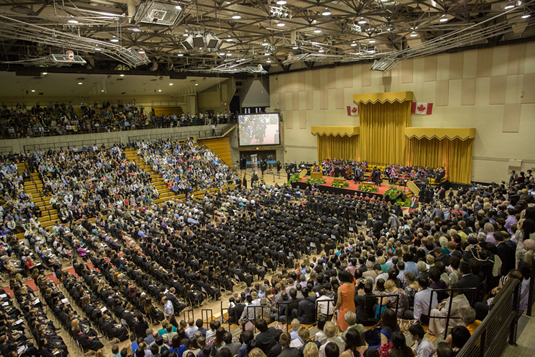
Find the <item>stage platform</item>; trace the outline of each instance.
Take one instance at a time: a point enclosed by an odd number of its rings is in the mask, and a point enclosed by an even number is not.
[[[326,181],[326,183],[318,186],[321,191],[336,193],[349,194],[353,195],[356,191],[357,193],[370,194],[376,196],[382,196],[390,187],[394,186],[403,189],[408,193],[411,191],[406,187],[402,187],[388,184],[387,181],[383,181],[383,183],[378,187],[378,191],[374,193],[367,192],[363,191],[359,191],[358,188],[363,182],[355,184],[352,180],[350,181],[346,180],[349,186],[344,188],[333,187],[332,184],[334,180],[334,177],[324,176],[323,177]],[[307,185],[305,180],[311,177],[310,176],[306,176],[298,182],[300,188],[305,189]]]

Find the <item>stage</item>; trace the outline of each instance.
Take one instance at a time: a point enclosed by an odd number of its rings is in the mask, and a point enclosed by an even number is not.
[[[378,191],[373,193],[371,192],[359,191],[358,188],[362,183],[362,182],[355,184],[352,180],[350,181],[346,180],[349,186],[342,188],[332,186],[333,180],[334,182],[334,177],[324,176],[322,178],[327,182],[324,184],[316,186],[322,191],[339,194],[348,194],[352,195],[356,192],[360,194],[361,193],[364,195],[368,194],[369,195],[378,196],[382,197],[385,192],[392,186],[403,189],[407,192],[411,191],[406,187],[402,187],[388,184],[384,182],[378,187]],[[310,176],[306,176],[296,183],[301,189],[305,189],[308,185],[306,183],[306,179],[310,178]]]

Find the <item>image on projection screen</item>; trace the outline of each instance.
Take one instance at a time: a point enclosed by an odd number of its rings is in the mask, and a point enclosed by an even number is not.
[[[238,115],[239,133],[239,145],[242,146],[267,145],[280,145],[280,122],[278,113],[273,113],[269,114],[244,114]]]

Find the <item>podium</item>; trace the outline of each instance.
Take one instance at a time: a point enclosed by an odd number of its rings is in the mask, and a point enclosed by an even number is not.
[[[313,179],[322,179],[322,172],[311,172],[310,177]]]

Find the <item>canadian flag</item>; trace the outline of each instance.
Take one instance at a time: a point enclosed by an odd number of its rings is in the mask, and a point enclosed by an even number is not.
[[[432,114],[433,104],[434,103],[422,103],[412,102],[411,105],[411,113],[415,114],[428,115]]]
[[[359,106],[357,105],[350,105],[352,106],[347,106],[347,114],[348,116],[352,116],[359,115]]]

